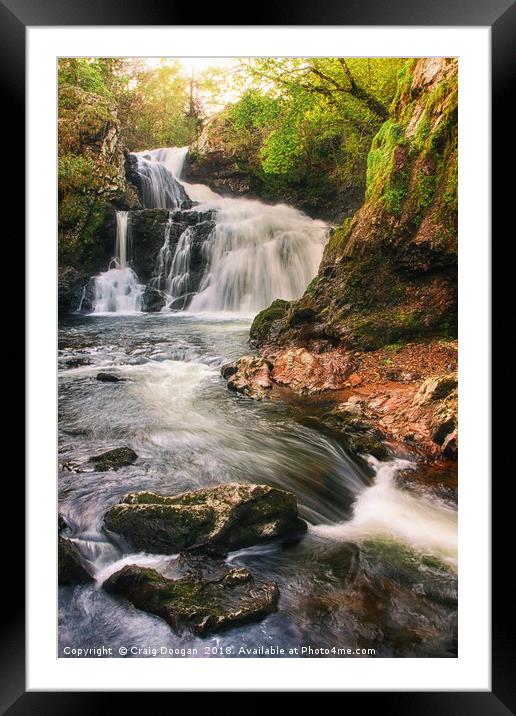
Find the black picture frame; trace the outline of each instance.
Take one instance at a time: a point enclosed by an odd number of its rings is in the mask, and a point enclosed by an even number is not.
[[[334,0],[311,3],[288,0],[282,4],[265,2],[257,10],[255,25],[468,26],[490,26],[492,34],[492,70],[493,188],[492,197],[493,235],[501,232],[501,218],[514,201],[509,181],[503,179],[502,168],[506,165],[508,148],[503,138],[512,136],[508,103],[511,98],[516,24],[515,4],[510,0],[452,0],[430,3],[419,0],[390,0],[389,4],[376,0]],[[156,0],[58,0],[0,0],[0,83],[9,140],[7,154],[16,146],[16,165],[23,174],[22,148],[25,144],[25,30],[29,26],[126,25],[191,25],[195,12],[186,5]],[[500,716],[515,712],[513,633],[508,622],[514,609],[506,546],[510,541],[511,522],[503,513],[511,506],[510,491],[514,492],[513,475],[508,475],[493,491],[492,692],[390,692],[346,693],[343,709],[380,708],[382,714],[419,714]],[[30,714],[84,714],[99,710],[105,701],[118,708],[120,693],[25,692],[25,639],[24,548],[22,527],[18,523],[16,537],[5,550],[4,573],[9,575],[9,586],[3,590],[8,597],[0,624],[0,712],[15,716]],[[21,248],[25,210],[21,176],[17,177],[10,166],[5,199],[10,214],[16,216],[17,245]],[[227,24],[238,25],[246,22],[220,23],[221,19],[239,18],[227,2],[222,13],[219,4],[202,9],[203,26]],[[9,478],[9,499],[20,507],[24,501],[24,487],[18,466],[15,479]]]

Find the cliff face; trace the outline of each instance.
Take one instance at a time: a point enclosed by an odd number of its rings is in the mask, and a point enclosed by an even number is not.
[[[394,342],[434,337],[454,337],[456,333],[457,285],[457,60],[433,58],[417,60],[401,79],[390,117],[374,139],[368,159],[366,198],[362,208],[333,234],[327,246],[318,274],[299,301],[258,315],[250,336],[257,345],[299,345],[317,353],[339,347],[370,351]]]
[[[318,273],[298,302],[277,301],[255,317],[250,334],[251,344],[260,349],[262,358],[243,358],[223,370],[230,388],[254,398],[273,397],[285,389],[307,395],[323,392],[335,407],[320,418],[326,426],[342,434],[352,450],[382,457],[410,452],[433,458],[456,458],[457,454],[457,241],[457,61],[449,58],[417,59],[401,79],[389,118],[375,137],[368,157],[366,198],[362,208],[331,235]]]
[[[116,108],[108,98],[65,83],[59,90],[59,112],[58,121],[59,143],[59,261],[61,269],[70,266],[90,273],[105,267],[105,262],[111,255],[113,248],[113,208],[128,208],[138,206],[138,198],[134,188],[126,181],[125,166],[125,155]]]

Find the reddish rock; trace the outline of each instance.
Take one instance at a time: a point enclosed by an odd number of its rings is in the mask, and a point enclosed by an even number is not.
[[[282,386],[288,387],[296,392],[303,394],[313,394],[328,391],[340,390],[344,388],[350,371],[350,355],[341,351],[330,351],[323,353],[312,353],[303,348],[297,348],[278,352],[274,357],[271,375],[274,382]]]

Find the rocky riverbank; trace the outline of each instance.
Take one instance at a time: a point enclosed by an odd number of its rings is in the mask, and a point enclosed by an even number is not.
[[[372,352],[336,350],[319,354],[300,348],[277,350],[265,350],[262,357],[247,356],[223,367],[222,372],[230,389],[254,399],[272,398],[289,399],[288,392],[325,399],[334,405],[319,418],[325,425],[347,437],[353,450],[359,454],[370,453],[381,459],[389,455],[405,456],[409,453],[428,458],[457,458],[457,341],[437,341],[433,342],[389,345]]]
[[[222,369],[229,388],[254,399],[274,397],[281,388],[303,395],[326,396],[336,405],[320,418],[324,424],[346,436],[353,451],[381,456],[411,453],[428,459],[458,457],[457,424],[457,62],[451,59],[433,58],[417,60],[402,78],[388,118],[373,141],[368,160],[366,201],[351,219],[334,231],[326,247],[318,273],[299,301],[277,300],[255,317],[250,333],[251,346],[258,349],[259,356],[246,356]]]

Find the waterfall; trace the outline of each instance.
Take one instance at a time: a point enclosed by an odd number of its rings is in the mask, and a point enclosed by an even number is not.
[[[191,248],[191,243],[193,236],[193,230],[189,226],[181,235],[178,241],[167,282],[165,291],[173,298],[177,298],[186,295],[189,289],[189,275]]]
[[[191,203],[183,187],[178,180],[182,170],[188,147],[178,148],[166,148],[140,152],[131,154],[136,160],[136,172],[138,176],[141,192],[141,197],[144,208],[153,208],[174,209],[190,206]]]
[[[128,230],[128,211],[118,211],[116,214],[116,232],[115,255],[118,261],[118,268],[123,269],[127,267],[127,252]]]
[[[325,222],[311,219],[298,210],[282,204],[269,205],[257,200],[223,197],[202,185],[189,184],[181,179],[188,147],[147,150],[132,154],[132,166],[139,183],[142,202],[145,208],[160,208],[169,210],[169,217],[150,286],[165,295],[167,307],[195,312],[226,312],[255,313],[267,307],[275,299],[294,300],[299,298],[316,274],[329,236]],[[129,263],[130,212],[117,212],[117,223],[115,257],[108,270],[95,278],[94,312],[129,312],[142,310],[143,289]]]
[[[158,259],[153,285],[167,294],[169,306],[179,297],[189,301],[191,293],[196,291],[187,309],[193,312],[217,312],[221,311],[255,313],[269,305],[275,299],[295,300],[300,297],[317,272],[328,237],[327,226],[321,221],[313,220],[294,208],[284,205],[268,205],[260,201],[243,198],[224,198],[203,185],[194,185],[180,180],[188,147],[144,151],[136,155],[141,165],[139,171],[152,169],[152,179],[143,200],[153,206],[168,206],[164,198],[179,186],[196,205],[195,210],[199,212],[210,210],[215,212],[215,228],[203,246],[205,268],[200,285],[192,286],[190,278],[190,260],[193,229],[188,228],[180,235],[174,248],[169,224]]]
[[[193,298],[189,310],[197,312],[210,311],[224,311],[254,313],[267,307],[275,299],[293,300],[300,298],[309,283],[316,275],[327,239],[327,226],[321,221],[315,221],[287,205],[266,205],[259,201],[240,198],[228,199],[219,198],[216,216],[216,226],[206,247],[208,265],[199,291]]]
[[[119,210],[116,214],[116,226],[115,257],[111,260],[108,270],[99,274],[94,280],[94,313],[131,313],[140,311],[142,302],[144,286],[138,283],[137,276],[128,263],[129,212]]]

